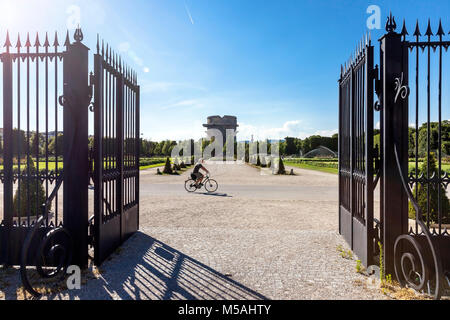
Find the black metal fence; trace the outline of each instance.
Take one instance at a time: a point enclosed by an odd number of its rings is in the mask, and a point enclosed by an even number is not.
[[[95,111],[95,163],[94,168],[96,188],[95,193],[95,238],[98,239],[95,249],[97,253],[95,260],[98,265],[103,261],[125,240],[138,229],[139,189],[139,89],[137,85],[136,74],[123,64],[121,59],[111,51],[109,47],[104,48],[104,44],[97,43],[97,53],[95,57],[95,74],[98,75],[95,80],[95,100],[94,105]]]
[[[34,295],[38,295],[29,280],[27,266],[34,266],[40,276],[46,278],[63,274],[70,263],[85,268],[88,264],[88,246],[94,246],[94,261],[99,264],[132,233],[138,229],[139,177],[138,165],[139,145],[139,90],[136,74],[110,53],[95,54],[95,74],[89,75],[89,49],[82,43],[83,35],[81,29],[77,29],[71,43],[68,32],[62,46],[56,33],[51,40],[47,33],[42,41],[37,34],[33,40],[28,34],[23,44],[19,36],[13,45],[7,33],[4,52],[0,55],[2,67],[2,88],[1,93],[3,101],[1,155],[2,168],[0,172],[3,209],[0,213],[0,265],[20,265],[22,278],[25,288]],[[119,217],[119,233],[102,233],[102,227],[114,216]],[[94,112],[95,144],[93,150],[89,150],[89,110]],[[94,178],[94,213],[95,219],[89,219],[89,187],[90,177]],[[105,251],[104,237],[111,243]],[[95,102],[91,103],[95,90]]]
[[[374,186],[373,171],[374,152],[373,147],[373,126],[369,125],[373,122],[373,56],[374,52],[370,40],[366,38],[360,45],[354,57],[347,65],[342,67],[339,84],[340,88],[340,104],[339,117],[340,121],[339,150],[339,211],[340,231],[355,252],[366,266],[372,264],[373,252],[375,247],[372,239],[373,229],[373,190]]]
[[[444,57],[450,43],[444,40],[445,32],[440,22],[435,35],[429,21],[423,37],[418,22],[411,41],[404,21],[401,33],[395,32],[397,25],[391,14],[386,25],[386,33],[380,40],[380,75],[376,67],[369,86],[358,82],[349,89],[345,86],[347,74],[357,66],[357,59],[341,74],[340,89],[340,140],[340,208],[359,203],[365,208],[364,219],[370,219],[373,203],[370,197],[363,198],[345,182],[349,179],[348,162],[355,162],[354,157],[349,156],[358,143],[358,131],[354,131],[354,124],[347,118],[358,117],[358,109],[352,109],[349,116],[347,110],[355,106],[354,97],[362,86],[373,92],[372,83],[379,99],[374,106],[380,113],[380,161],[366,161],[366,173],[370,167],[376,172],[380,162],[380,209],[379,230],[367,228],[350,241],[346,234],[356,231],[350,220],[342,217],[340,212],[341,232],[353,247],[355,242],[364,244],[368,237],[370,243],[380,241],[384,250],[383,261],[385,274],[392,273],[401,284],[440,298],[450,287],[450,239],[448,228],[450,210],[447,189],[450,181],[447,173],[443,170],[444,158],[443,147],[450,137],[442,131],[444,113],[445,73]],[[374,143],[369,130],[375,126],[373,118],[367,117],[366,122],[366,143]],[[369,159],[377,152],[368,145],[364,155]],[[360,211],[349,211],[353,220],[361,220]],[[369,188],[368,193],[373,196],[375,188]],[[414,83],[410,85],[410,74],[413,74]],[[421,55],[425,55],[425,62],[421,61]],[[414,57],[414,63],[410,63],[410,56]],[[355,251],[364,257],[365,252]],[[370,181],[373,174],[365,177]],[[377,253],[373,250],[372,261]],[[370,100],[366,108],[371,109]],[[375,178],[375,186],[379,178]]]

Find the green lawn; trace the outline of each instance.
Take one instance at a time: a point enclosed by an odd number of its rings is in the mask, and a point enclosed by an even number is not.
[[[415,161],[410,161],[409,164],[409,172],[415,173],[415,170],[416,166]],[[442,171],[450,174],[450,164],[444,163],[442,165]],[[419,171],[420,170],[422,166],[422,162],[419,162],[418,169],[419,167]]]
[[[338,174],[338,169],[334,168],[324,167],[315,166],[311,164],[300,163],[296,163],[287,161],[283,163],[285,164],[285,166],[297,167],[298,168],[323,172],[335,174]]]
[[[141,165],[140,170],[144,170],[157,167],[161,167],[165,165],[165,163],[158,163],[160,164],[155,164],[146,166],[142,166]]]

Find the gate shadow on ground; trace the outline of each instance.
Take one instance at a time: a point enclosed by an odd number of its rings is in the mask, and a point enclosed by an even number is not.
[[[205,192],[203,193],[196,193],[199,195],[213,196],[218,197],[222,197],[231,198],[233,197],[225,193],[209,193]]]
[[[90,299],[148,299],[157,299],[166,300],[177,299],[200,300],[243,300],[247,299],[254,300],[267,300],[268,298],[216,271],[204,264],[157,240],[145,234],[138,232],[124,244],[119,253],[115,255],[101,267],[103,271],[100,279],[90,280],[79,292],[73,291],[71,298]]]

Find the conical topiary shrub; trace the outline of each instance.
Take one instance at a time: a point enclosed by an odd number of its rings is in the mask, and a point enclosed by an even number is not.
[[[256,166],[261,166],[261,163],[259,155],[258,154],[257,159]]]
[[[35,178],[37,170],[34,164],[33,160],[29,159],[29,173],[31,177],[30,179],[22,178],[20,182],[20,194],[19,191],[19,187],[16,191],[13,200],[13,216],[18,217],[37,216],[43,213],[42,211],[42,205],[44,205],[46,200],[46,196],[44,188],[42,184],[39,179]],[[28,173],[28,169],[24,169],[24,173]],[[46,209],[51,210],[51,205]]]
[[[446,194],[446,190],[442,184],[439,185],[440,193],[440,202],[439,199],[439,192],[437,186],[434,184],[419,184],[418,188],[413,187],[413,194],[423,214],[422,221],[427,222],[428,202],[428,189],[429,191],[429,215],[430,223],[439,223],[439,201],[441,210],[442,223],[446,224],[450,223],[450,203]],[[433,176],[433,172],[437,177],[439,174],[435,156],[432,152],[428,161],[425,159],[419,172],[419,177],[422,173],[426,179],[428,170],[428,162],[429,164],[429,169],[430,177]],[[409,219],[416,219],[416,211],[410,202],[409,207]]]
[[[184,168],[182,169],[186,168],[186,165],[183,160],[180,165],[180,168]]]
[[[165,174],[172,174],[173,172],[171,165],[170,159],[171,158],[167,157],[165,165],[163,172]]]
[[[287,173],[286,172],[284,164],[282,159],[280,155],[279,160],[278,169],[277,174],[283,175]]]

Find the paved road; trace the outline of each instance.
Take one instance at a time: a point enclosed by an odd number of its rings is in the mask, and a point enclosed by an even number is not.
[[[245,165],[209,165],[211,171],[220,184],[220,188],[215,196],[202,193],[189,194],[184,189],[184,182],[187,178],[187,173],[180,176],[157,176],[154,169],[141,173],[140,232],[131,238],[121,249],[102,265],[100,274],[91,269],[84,273],[82,290],[76,291],[66,291],[49,295],[49,299],[319,299],[385,299],[378,290],[367,288],[360,284],[367,279],[355,272],[356,260],[343,259],[337,250],[338,246],[347,246],[338,234],[337,201],[337,175],[296,169],[297,176],[275,176],[262,174],[258,169]],[[17,298],[14,281],[8,276],[1,281],[11,283],[4,292],[0,291],[8,300]]]

